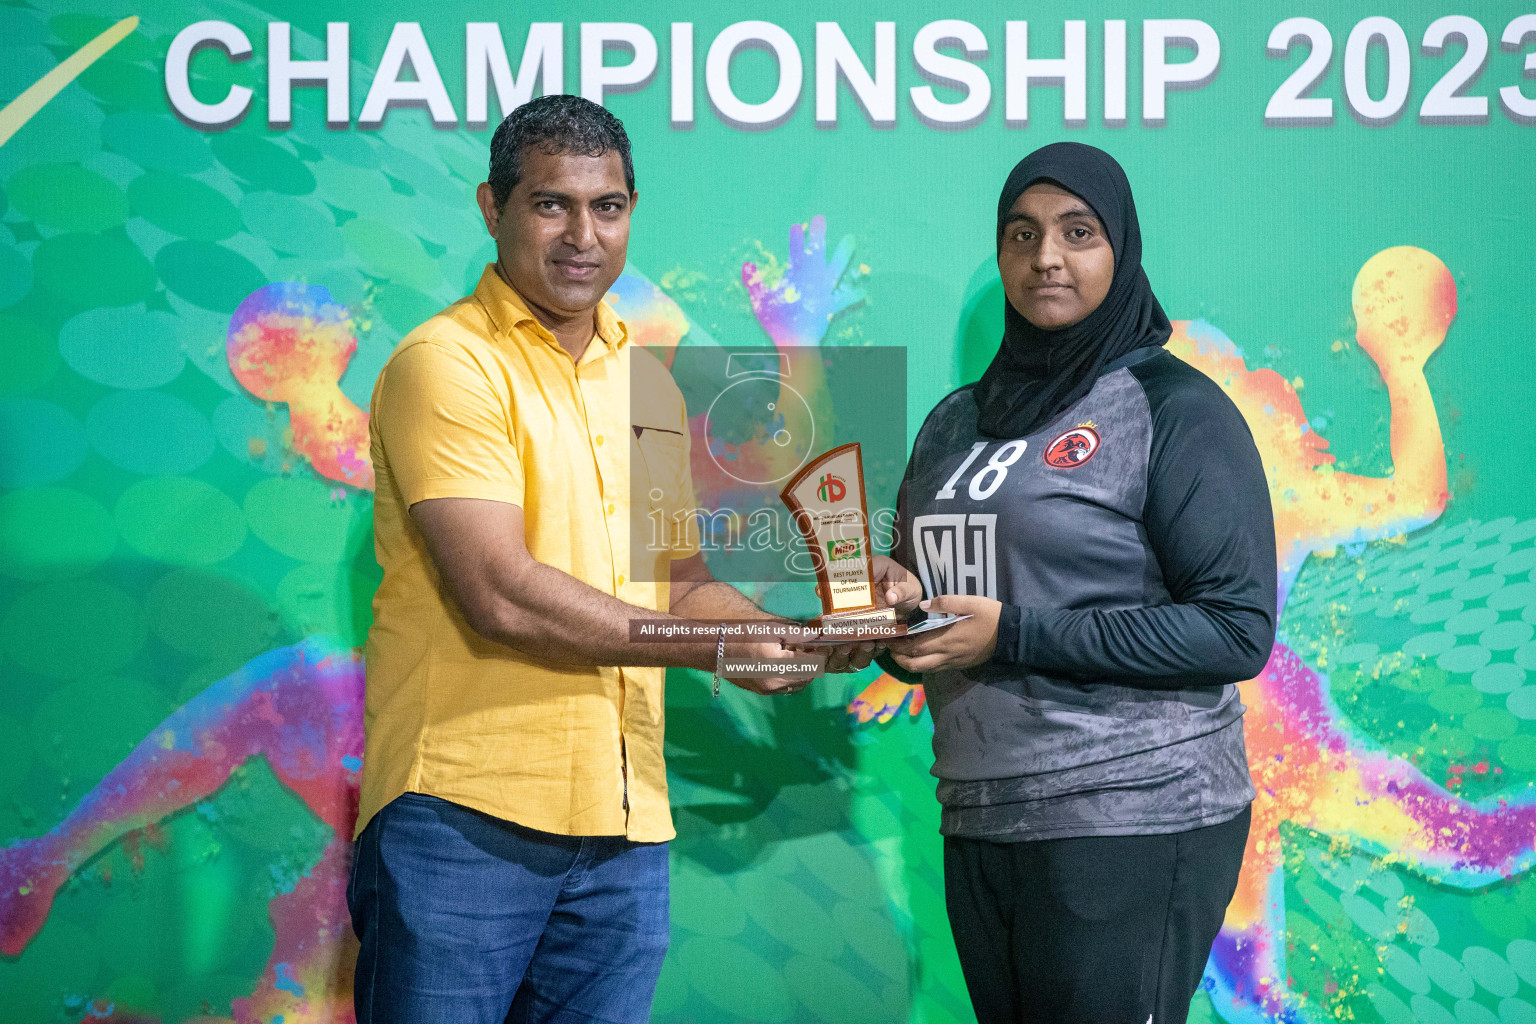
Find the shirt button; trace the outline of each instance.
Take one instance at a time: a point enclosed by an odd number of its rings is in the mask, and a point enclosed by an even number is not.
[[[615,513],[616,506],[612,503],[607,504],[607,512],[611,515]]]
[[[617,584],[620,586],[624,585],[625,581],[625,577],[622,573],[617,576]]]
[[[595,442],[598,446],[602,446],[604,442],[604,438],[603,435],[596,435]]]

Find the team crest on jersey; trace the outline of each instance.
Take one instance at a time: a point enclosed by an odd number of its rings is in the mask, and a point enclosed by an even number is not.
[[[1069,469],[1083,465],[1095,455],[1101,444],[1101,437],[1092,426],[1079,426],[1060,435],[1050,442],[1043,455],[1043,459],[1047,464],[1056,468]]]

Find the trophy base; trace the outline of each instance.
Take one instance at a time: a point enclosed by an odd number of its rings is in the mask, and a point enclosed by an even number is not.
[[[847,642],[871,639],[887,639],[904,635],[909,627],[897,621],[894,608],[839,613],[827,613],[809,620],[808,626],[822,631],[822,636],[818,639],[823,641],[835,638],[840,641]]]

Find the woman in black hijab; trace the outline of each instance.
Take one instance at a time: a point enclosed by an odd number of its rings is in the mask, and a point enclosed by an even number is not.
[[[1086,144],[1060,143],[1032,152],[1008,176],[997,207],[997,259],[1007,301],[1000,351],[980,381],[943,398],[919,431],[900,494],[894,558],[920,576],[928,609],[971,616],[948,628],[893,642],[881,665],[912,682],[921,673],[933,715],[948,912],[967,983],[980,1022],[1104,1023],[1183,1022],[1240,871],[1252,797],[1236,682],[1258,675],[1273,643],[1277,576],[1272,518],[1263,468],[1245,422],[1217,385],[1163,349],[1171,327],[1141,267],[1141,237],[1129,183],[1113,157]]]

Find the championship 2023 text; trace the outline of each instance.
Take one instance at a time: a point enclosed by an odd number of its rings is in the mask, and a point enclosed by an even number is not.
[[[564,92],[573,84],[589,99],[652,88],[664,74],[672,128],[689,129],[705,104],[721,122],[746,132],[770,129],[791,120],[805,97],[813,98],[815,124],[834,129],[852,105],[875,128],[895,128],[906,100],[912,118],[933,129],[964,130],[986,121],[999,94],[1009,128],[1029,126],[1031,89],[1060,88],[1064,126],[1085,127],[1090,115],[1090,46],[1096,110],[1106,127],[1127,126],[1134,99],[1139,101],[1139,124],[1156,128],[1167,122],[1170,92],[1208,90],[1219,77],[1225,49],[1218,29],[1198,18],[1127,20],[1007,21],[987,29],[967,21],[944,18],[910,29],[888,20],[845,27],[841,22],[817,22],[799,37],[772,21],[741,20],[704,39],[689,21],[653,27],[627,22],[537,22],[507,35],[496,22],[467,22],[460,38],[429,40],[418,22],[396,22],[367,80],[360,111],[354,112],[354,65],[375,56],[353,52],[348,22],[330,22],[324,41],[297,37],[289,22],[266,23],[263,72],[267,122],[275,130],[291,125],[294,88],[323,88],[329,127],[378,128],[396,106],[424,107],[437,128],[485,127],[493,99],[503,114],[536,95]],[[1384,15],[1332,27],[1310,17],[1285,17],[1264,40],[1239,40],[1234,47],[1244,60],[1265,53],[1275,64],[1275,85],[1260,115],[1267,126],[1333,126],[1341,109],[1363,126],[1391,125],[1409,110],[1413,83],[1432,82],[1416,99],[1421,124],[1472,125],[1488,123],[1494,107],[1515,124],[1536,125],[1536,83],[1523,92],[1521,83],[1535,79],[1536,14],[1524,14],[1496,26],[1462,14],[1436,18],[1426,26],[1405,26]],[[234,23],[205,19],[180,30],[164,55],[164,85],[170,105],[186,123],[209,132],[231,127],[251,112],[256,90],[195,80],[210,60],[246,61],[258,54],[249,34]],[[767,52],[776,68],[776,83],[767,99],[744,101],[732,81],[732,60],[749,48]],[[458,102],[439,70],[434,48],[463,47],[464,75]],[[572,36],[578,52],[579,83],[567,80],[566,48]],[[1369,72],[1372,61],[1384,62],[1385,76]],[[1335,72],[1335,49],[1342,45],[1341,71]],[[1001,68],[990,57],[1001,42]]]

